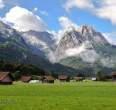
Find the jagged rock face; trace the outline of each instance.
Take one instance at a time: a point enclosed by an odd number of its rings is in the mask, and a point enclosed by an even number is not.
[[[19,33],[14,29],[13,29],[9,26],[1,21],[0,22],[0,44],[3,45],[13,44],[13,45],[22,47],[23,48],[27,48],[27,46],[24,40],[21,36],[20,33]]]
[[[67,49],[73,48],[77,48],[77,49],[82,46],[83,46],[83,48],[91,50],[96,50],[96,48],[100,46],[101,47],[105,46],[106,45],[111,45],[108,42],[100,32],[96,32],[92,27],[88,26],[83,26],[79,29],[74,29],[74,28],[70,31],[69,32],[65,32],[57,47],[55,54],[58,57],[62,57]]]
[[[82,45],[82,43],[84,40],[81,35],[81,33],[74,30],[73,32],[65,33],[64,34],[64,35],[60,41],[56,49],[56,52],[55,53],[57,57],[59,57],[63,55],[65,50],[69,49],[70,48],[75,48],[81,45]]]
[[[92,27],[88,26],[82,26],[81,33],[85,40],[88,41],[95,47],[95,45],[101,45],[110,44],[108,42],[100,32],[96,32]]]
[[[47,32],[39,32],[33,31],[30,31],[22,33],[23,38],[24,38],[26,43],[34,50],[37,52],[35,53],[39,53],[39,50],[45,54],[49,53],[49,52],[54,50],[55,48],[55,42],[53,38],[53,35]]]
[[[116,67],[116,46],[110,45],[108,42],[101,33],[97,32],[92,28],[88,26],[82,26],[81,28],[77,29],[73,27],[70,29],[66,30],[56,48],[55,41],[53,37],[54,36],[47,32],[40,32],[30,31],[22,33],[19,32],[12,28],[6,24],[0,21],[0,59],[4,60],[3,59],[14,62],[21,62],[29,64],[33,64],[39,66],[43,68],[47,68],[49,71],[51,63],[48,60],[49,54],[51,51],[50,58],[56,60],[56,58],[59,60],[58,63],[64,65],[63,68],[66,66],[67,71],[67,67],[71,67],[71,69],[77,70],[85,68],[85,72],[87,69],[93,68],[91,69],[96,68],[97,63],[101,68],[101,64],[105,66]],[[60,70],[57,66],[57,69],[55,68],[57,71]]]
[[[9,26],[1,21],[0,22],[0,31],[1,37],[6,38],[13,37],[13,34],[17,34],[17,32]]]
[[[35,65],[39,67],[44,69],[49,70],[50,67],[51,69],[51,64],[48,60],[44,58],[39,54],[37,55],[36,53],[32,52],[31,48],[29,47],[21,35],[21,33],[20,33],[6,24],[1,21],[0,22],[0,60],[4,60],[9,62],[22,63],[30,64]]]
[[[13,45],[11,44],[15,45],[15,47],[27,48],[28,49],[33,53],[45,58],[47,58],[47,56],[50,52],[54,50],[56,46],[55,43],[55,41],[53,35],[47,32],[41,32],[31,31],[33,30],[26,32],[22,32],[24,33],[19,32],[12,28],[8,25],[4,23],[1,20],[0,22],[0,45]]]
[[[116,50],[115,46],[112,46],[105,38],[100,32],[96,32],[92,27],[88,26],[83,26],[79,28],[78,29],[74,28],[69,31],[65,31],[65,32],[62,37],[56,49],[55,53],[56,61],[61,64],[78,70],[86,70],[83,72],[85,72],[89,69],[93,69],[92,70],[93,71],[99,68],[101,68],[104,72],[104,68],[109,68],[115,69],[116,65]],[[107,72],[106,70],[105,72]]]

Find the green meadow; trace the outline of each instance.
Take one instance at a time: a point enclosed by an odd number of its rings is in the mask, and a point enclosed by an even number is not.
[[[12,85],[0,85],[0,110],[116,110],[116,83],[110,82],[78,82],[64,83],[60,83],[58,82],[54,84],[27,84],[21,83],[17,82],[19,83],[15,83]]]

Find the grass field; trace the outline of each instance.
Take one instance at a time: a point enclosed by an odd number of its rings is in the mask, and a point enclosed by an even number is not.
[[[14,85],[8,86],[0,86],[0,110],[116,110],[116,83],[110,82],[75,82],[71,83],[65,83],[45,84],[31,84],[15,83]]]

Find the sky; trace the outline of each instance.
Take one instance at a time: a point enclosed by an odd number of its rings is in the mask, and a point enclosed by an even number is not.
[[[77,27],[85,24],[89,25],[93,27],[98,31],[102,32],[105,36],[111,43],[116,44],[116,0],[0,0],[0,18],[7,23],[13,26],[15,29],[23,31],[26,31],[34,29],[37,31],[43,31],[47,30],[55,32],[59,32],[67,27],[67,25],[72,25],[77,26]]]

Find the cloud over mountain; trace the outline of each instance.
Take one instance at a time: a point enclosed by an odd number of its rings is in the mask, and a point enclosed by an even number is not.
[[[111,44],[116,45],[116,32],[111,32],[113,33],[104,33],[105,38],[111,43]]]
[[[11,9],[10,10],[10,11],[6,13],[5,17],[2,19],[5,21],[11,24],[12,24],[13,27],[18,30],[23,31],[35,30],[36,31],[43,31],[47,30],[47,27],[43,20],[38,16],[34,14],[30,11],[24,8],[17,6],[16,6]]]
[[[59,22],[63,29],[64,29],[68,28],[72,26],[73,27],[79,27],[67,17],[66,16],[62,16],[59,18]]]

